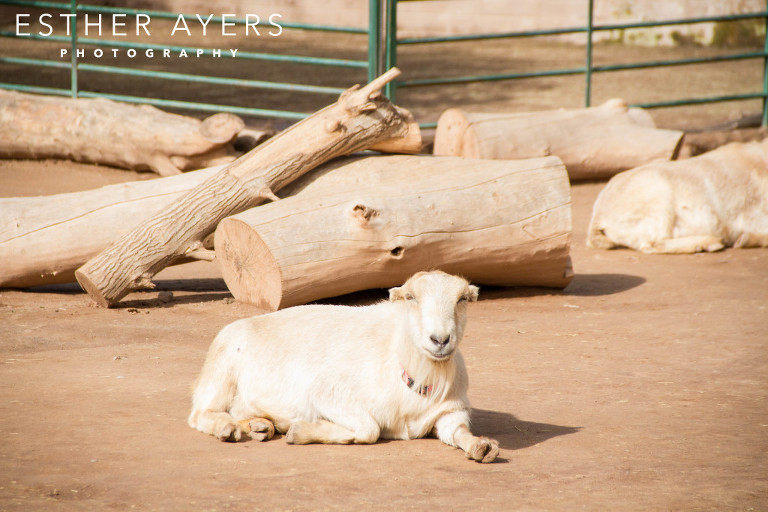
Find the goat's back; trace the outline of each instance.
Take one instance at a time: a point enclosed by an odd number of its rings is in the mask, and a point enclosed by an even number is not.
[[[654,162],[614,176],[599,194],[594,206],[588,234],[587,245],[597,248],[625,246],[640,250],[646,249],[655,242],[665,239],[697,235],[711,235],[721,238],[728,246],[744,232],[768,233],[768,160],[765,146],[757,143],[727,145],[715,151],[692,159],[678,162]]]

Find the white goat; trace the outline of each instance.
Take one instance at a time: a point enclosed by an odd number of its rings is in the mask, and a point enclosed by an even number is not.
[[[727,246],[742,247],[768,247],[768,139],[762,143],[732,143],[713,151],[690,159],[672,162],[653,162],[619,174],[613,177],[599,194],[594,206],[587,237],[587,245],[594,248],[609,249],[616,247],[627,247],[647,253],[692,253],[702,251],[717,251]]]
[[[416,273],[401,287],[390,289],[390,300],[366,307],[319,305],[299,306],[234,322],[223,329],[213,341],[193,394],[193,406],[188,425],[225,441],[238,441],[244,433],[257,440],[269,440],[276,431],[285,433],[288,444],[326,443],[330,444],[373,443],[380,439],[413,439],[433,433],[444,443],[464,450],[468,458],[487,463],[498,457],[498,441],[472,435],[469,428],[468,377],[458,346],[465,327],[467,302],[477,300],[478,289],[463,279],[437,271]]]

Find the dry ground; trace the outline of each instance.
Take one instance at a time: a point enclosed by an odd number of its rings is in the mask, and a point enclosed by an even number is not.
[[[0,290],[0,511],[9,510],[457,510],[768,510],[768,249],[734,250],[696,256],[649,256],[626,250],[603,252],[583,247],[591,205],[603,184],[581,184],[573,186],[575,281],[564,291],[527,288],[482,290],[480,302],[471,305],[463,351],[469,367],[475,431],[499,439],[502,459],[489,466],[466,461],[460,452],[432,439],[361,446],[289,446],[283,442],[223,444],[186,427],[191,387],[212,337],[225,324],[258,311],[232,300],[214,264],[199,263],[171,268],[158,275],[158,290],[131,294],[117,309],[98,309],[74,286],[22,291]],[[429,47],[407,49],[400,59],[406,78],[573,66],[583,63],[583,50],[555,43],[453,45],[444,53]],[[665,70],[601,74],[594,85],[595,104],[616,95],[635,102],[760,89],[762,64],[753,60],[704,67],[690,66],[675,74]],[[483,105],[486,109],[533,109],[582,105],[581,77],[404,91],[397,101],[415,112],[419,121],[433,121],[444,106]],[[90,166],[48,162],[0,162],[0,196],[38,195],[89,188],[146,176]],[[82,83],[93,91],[116,85],[128,92],[143,88],[178,99],[196,99],[312,111],[330,98],[290,99],[249,90],[226,91],[184,83],[166,90],[145,80],[100,78],[83,74]],[[661,126],[705,126],[760,107],[755,101],[653,112]],[[697,48],[646,50],[600,45],[595,62],[678,58],[722,51]],[[365,77],[342,72],[289,71],[286,77],[266,64],[234,69],[248,78],[283,79],[294,73],[318,83],[344,87]],[[282,40],[281,51],[296,53],[301,48],[323,55],[362,57],[346,39]],[[5,78],[56,85],[63,78],[48,71],[29,76],[12,66],[3,67]],[[337,299],[352,304],[385,297],[381,291]],[[261,50],[278,43],[261,39],[250,49]],[[174,292],[168,303],[157,298],[164,289]],[[436,56],[461,58],[449,66]],[[34,56],[14,47],[15,56]]]
[[[482,290],[480,302],[471,305],[463,351],[469,367],[475,431],[499,439],[502,459],[491,466],[468,462],[459,451],[431,439],[360,446],[288,446],[282,438],[266,443],[223,444],[186,427],[191,387],[213,335],[228,322],[259,312],[232,300],[214,264],[198,263],[171,268],[158,275],[158,290],[132,294],[116,309],[98,309],[74,286],[0,293],[0,510],[420,510],[767,510],[768,502],[768,250],[733,250],[696,256],[649,256],[626,250],[607,252],[585,249],[584,238],[590,207],[602,183],[573,186],[574,234],[572,255],[577,276],[565,292],[530,288]],[[135,177],[135,173],[61,163],[4,162],[0,167],[2,195],[24,195],[91,187]],[[384,297],[380,291],[339,299],[340,303],[359,303]],[[162,289],[174,292],[170,303],[157,300]]]

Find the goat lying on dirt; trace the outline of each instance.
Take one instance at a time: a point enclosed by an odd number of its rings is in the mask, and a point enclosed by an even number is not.
[[[622,246],[648,253],[692,253],[702,251],[717,251],[727,246],[742,247],[768,247],[768,140],[761,143],[733,143],[690,159],[671,162],[653,162],[614,176],[600,193],[594,206],[587,237],[587,245],[594,248],[609,249]]]
[[[467,302],[477,299],[478,289],[461,278],[437,271],[416,273],[401,287],[391,289],[389,301],[363,307],[319,305],[301,306],[237,321],[225,327],[213,341],[193,394],[193,406],[188,425],[225,441],[238,441],[244,433],[257,440],[269,440],[276,431],[284,433],[289,444],[326,443],[330,444],[373,443],[380,439],[413,439],[433,433],[444,443],[464,450],[468,458],[487,463],[498,457],[498,441],[472,435],[469,429],[468,377],[458,346],[466,323]]]

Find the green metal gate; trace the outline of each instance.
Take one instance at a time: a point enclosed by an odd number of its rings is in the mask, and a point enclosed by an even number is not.
[[[104,73],[188,82],[225,85],[328,95],[338,95],[345,89],[341,88],[303,84],[241,79],[93,64],[79,61],[77,51],[80,45],[162,51],[164,49],[192,52],[198,49],[193,47],[130,42],[112,39],[82,37],[78,35],[77,14],[82,13],[134,15],[140,13],[147,14],[153,18],[175,20],[180,14],[153,10],[120,8],[95,5],[75,0],[68,2],[58,2],[35,0],[0,0],[0,5],[20,6],[30,8],[52,10],[74,15],[69,18],[69,36],[29,34],[22,37],[29,39],[64,43],[70,46],[70,60],[35,59],[14,57],[0,54],[0,63],[30,66],[30,68],[61,68],[71,70],[70,89],[65,89],[0,82],[0,88],[29,92],[87,98],[101,97],[127,102],[151,104],[164,107],[204,111],[225,112],[269,118],[301,119],[308,114],[293,111],[265,109],[155,98],[147,96],[138,97],[90,91],[81,87],[78,78],[80,72]],[[368,60],[357,60],[255,52],[238,52],[236,58],[253,61],[266,61],[367,70],[368,81],[372,80],[380,71],[380,0],[369,0],[369,28],[360,28],[284,22],[279,23],[283,28],[368,35]],[[19,37],[15,31],[0,31],[0,37]],[[214,49],[204,49],[202,55],[211,56]],[[246,20],[234,18],[233,23],[244,25]],[[223,19],[215,15],[210,21],[220,23]],[[186,19],[194,19],[195,15],[182,15]]]
[[[482,82],[583,74],[585,78],[585,106],[590,106],[592,99],[592,82],[594,73],[705,63],[717,64],[718,62],[749,59],[760,59],[763,67],[763,89],[752,93],[693,98],[685,98],[659,102],[638,103],[632,106],[651,108],[704,104],[716,102],[744,100],[758,98],[763,100],[762,125],[768,125],[768,0],[765,11],[755,13],[691,18],[660,21],[594,25],[594,0],[588,0],[587,22],[585,26],[558,29],[525,31],[440,37],[397,38],[397,0],[386,0],[386,49],[385,62],[387,67],[396,65],[398,48],[405,45],[434,44],[448,42],[541,36],[586,33],[584,66],[573,68],[547,70],[529,73],[502,73],[478,76],[440,77],[416,80],[404,80],[391,83],[387,91],[389,97],[394,100],[397,88]],[[593,52],[593,33],[600,31],[660,27],[674,25],[729,21],[741,21],[750,19],[764,19],[766,23],[765,45],[762,51],[736,53],[722,56],[595,66],[592,62]],[[437,123],[427,123],[423,127],[434,127]]]
[[[593,21],[594,0],[589,0],[585,26],[556,29],[441,37],[397,38],[397,0],[368,0],[368,27],[362,28],[280,22],[284,28],[363,35],[367,36],[367,60],[360,60],[243,51],[237,54],[238,59],[292,63],[360,70],[370,80],[386,69],[397,64],[398,49],[407,45],[437,45],[444,42],[480,40],[585,33],[586,37],[584,65],[570,68],[545,70],[527,73],[499,73],[484,75],[433,78],[395,81],[387,85],[385,93],[394,101],[397,89],[403,88],[584,74],[584,106],[591,105],[593,74],[604,72],[706,63],[716,64],[725,61],[752,59],[761,61],[763,68],[763,90],[749,93],[678,99],[660,102],[639,103],[634,106],[652,108],[754,99],[763,99],[763,125],[768,124],[768,29],[763,50],[708,57],[609,65],[593,65],[593,33],[600,31],[658,27],[672,25],[756,19],[768,20],[768,1],[763,12],[648,22],[596,25]],[[60,42],[70,46],[70,60],[57,60],[17,57],[0,54],[0,63],[35,67],[70,69],[70,87],[66,89],[42,86],[0,82],[0,88],[77,97],[104,97],[127,102],[147,103],[165,107],[205,111],[216,111],[270,118],[302,119],[307,113],[286,110],[268,109],[107,93],[88,90],[80,86],[78,72],[102,73],[196,83],[223,85],[337,96],[343,88],[296,83],[243,79],[95,64],[79,61],[76,50],[80,45],[107,46],[159,51],[170,46],[108,39],[82,37],[78,35],[76,16],[70,16],[70,36],[30,34],[25,38]],[[56,10],[74,15],[81,13],[126,14],[146,13],[154,18],[177,19],[177,13],[100,6],[73,0],[62,2],[35,0],[0,0],[0,6],[4,5]],[[0,31],[0,37],[18,37],[14,31]],[[194,51],[193,47],[171,46],[174,51]],[[214,50],[205,48],[204,55],[210,55]],[[434,127],[436,123],[426,123],[422,127]],[[237,19],[235,23],[244,24],[247,20]],[[221,17],[214,17],[212,21],[221,22]]]

